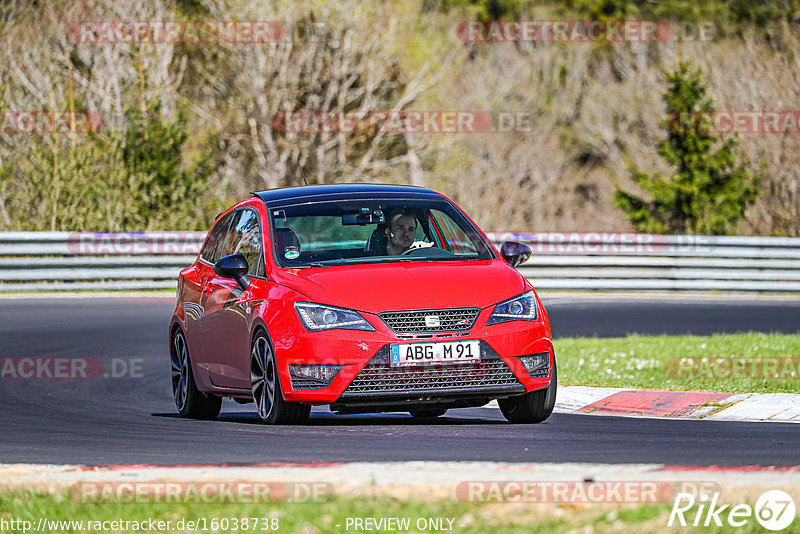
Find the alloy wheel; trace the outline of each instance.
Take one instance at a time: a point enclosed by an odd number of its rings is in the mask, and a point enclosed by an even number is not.
[[[177,407],[179,411],[183,410],[187,399],[188,389],[188,353],[184,336],[182,332],[178,332],[173,339],[173,349],[171,357],[172,369],[172,384],[174,399]]]
[[[259,335],[254,342],[251,357],[251,384],[253,397],[258,413],[262,420],[267,419],[273,407],[275,399],[275,371],[272,350],[267,340],[263,335]]]

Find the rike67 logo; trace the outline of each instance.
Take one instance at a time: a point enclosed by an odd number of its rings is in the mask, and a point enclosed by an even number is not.
[[[789,494],[780,490],[771,490],[762,494],[757,500],[754,507],[747,504],[740,504],[732,507],[728,504],[721,505],[717,503],[721,494],[714,492],[710,499],[706,493],[696,499],[694,495],[687,493],[677,493],[668,522],[668,526],[679,525],[684,527],[688,524],[696,527],[700,526],[707,527],[712,526],[721,527],[725,524],[731,527],[741,527],[747,525],[753,517],[764,528],[771,531],[779,531],[788,527],[794,519],[796,514],[795,502]]]

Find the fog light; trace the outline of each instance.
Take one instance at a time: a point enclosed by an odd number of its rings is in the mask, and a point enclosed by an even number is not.
[[[519,358],[525,368],[532,377],[540,378],[549,376],[549,370],[550,352],[545,352],[527,356],[523,356]]]
[[[292,382],[292,388],[296,390],[307,389],[313,389],[327,387],[336,376],[343,366],[337,365],[300,365],[290,364],[289,371]]]

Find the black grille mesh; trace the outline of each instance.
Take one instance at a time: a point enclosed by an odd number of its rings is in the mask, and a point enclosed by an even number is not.
[[[319,382],[314,380],[301,378],[291,377],[292,389],[296,391],[314,389],[319,389],[327,387],[328,383]]]
[[[388,346],[379,351],[359,373],[342,396],[356,396],[366,394],[383,394],[410,393],[422,391],[439,392],[451,392],[492,389],[494,387],[500,389],[521,384],[502,359],[482,343],[480,362],[475,364],[464,364],[428,365],[396,367],[390,366],[388,355],[389,351]]]
[[[440,310],[402,311],[382,313],[378,315],[395,333],[440,332],[445,332],[467,330],[472,327],[480,311],[479,309],[442,309]],[[438,326],[427,326],[426,317],[438,317]]]

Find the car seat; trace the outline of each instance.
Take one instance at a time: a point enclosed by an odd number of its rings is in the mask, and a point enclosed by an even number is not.
[[[372,232],[365,248],[365,252],[367,255],[374,256],[387,255],[387,239],[385,235],[384,229],[379,227]]]
[[[274,228],[275,249],[280,257],[284,258],[287,250],[293,249],[300,253],[300,243],[296,234],[290,228]]]

